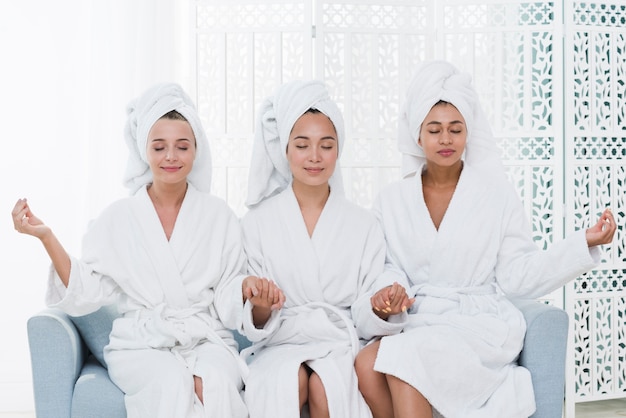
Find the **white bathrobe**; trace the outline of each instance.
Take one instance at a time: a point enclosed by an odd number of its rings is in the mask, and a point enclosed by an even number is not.
[[[380,333],[389,334],[398,331],[401,325],[386,323],[372,313],[369,295],[376,278],[382,272],[385,252],[382,232],[373,214],[349,202],[339,193],[331,193],[310,238],[295,196],[291,186],[249,211],[242,220],[245,247],[248,258],[250,274],[274,280],[286,296],[285,306],[273,315],[263,329],[256,329],[252,323],[250,302],[246,302],[243,322],[246,336],[257,343],[242,353],[249,361],[250,372],[246,385],[245,396],[251,418],[293,418],[299,416],[298,368],[304,362],[319,375],[324,385],[332,418],[347,418],[370,417],[371,413],[359,392],[353,365],[355,356],[360,347],[359,336],[367,338]]]
[[[393,184],[381,192],[374,208],[382,223],[387,242],[388,252],[385,272],[380,279],[379,288],[398,280],[417,298],[409,313],[409,319],[403,333],[382,338],[374,370],[396,376],[419,390],[445,418],[508,418],[527,417],[535,411],[533,389],[529,372],[514,363],[523,345],[525,326],[524,317],[501,293],[513,296],[539,297],[559,287],[596,264],[598,254],[596,249],[588,250],[583,230],[576,232],[563,241],[553,244],[548,251],[540,251],[533,242],[521,202],[509,182],[485,176],[466,166],[463,170],[455,192],[438,230],[434,226],[423,198],[421,179],[419,175]]]
[[[122,316],[114,321],[109,345],[105,349],[105,358],[111,378],[126,395],[125,400],[129,417],[247,417],[246,407],[240,394],[243,376],[248,369],[238,355],[236,344],[229,329],[240,327],[242,305],[241,286],[246,266],[238,220],[224,202],[206,193],[199,192],[190,183],[169,242],[144,185],[134,196],[113,203],[91,225],[84,238],[82,259],[71,258],[70,284],[67,290],[53,271],[46,302],[73,315],[87,314],[106,304],[117,302]],[[193,374],[202,378],[204,407],[194,393]]]

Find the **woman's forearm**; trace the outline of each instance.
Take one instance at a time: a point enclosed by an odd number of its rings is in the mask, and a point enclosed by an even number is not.
[[[50,230],[50,233],[40,239],[50,258],[55,269],[61,280],[66,287],[69,285],[69,279],[71,267],[71,261],[69,256],[55,235]]]

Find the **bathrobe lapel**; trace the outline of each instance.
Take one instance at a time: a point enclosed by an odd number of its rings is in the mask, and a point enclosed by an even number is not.
[[[291,288],[288,293],[299,300],[293,302],[299,304],[305,303],[309,300],[320,300],[323,298],[320,280],[320,265],[317,252],[312,237],[309,237],[298,203],[291,187],[280,197],[285,199],[285,203],[278,205],[281,216],[279,219],[284,220],[284,225],[292,231],[284,235],[289,241],[287,250],[293,257],[292,261],[294,269],[300,277],[297,281],[289,279],[284,285]],[[314,237],[318,231],[314,231],[313,236]]]
[[[147,193],[147,189],[143,188],[137,193],[143,195],[141,199],[136,199],[132,207],[132,212],[136,219],[139,233],[143,235],[143,241],[152,247],[146,252],[150,258],[162,289],[164,298],[171,307],[182,308],[189,306],[190,302],[185,291],[181,274],[172,250],[171,244],[166,237],[155,209]],[[180,210],[172,236],[174,237],[179,226],[179,221],[184,220],[184,215],[188,205],[189,195],[186,195]],[[188,194],[193,192],[189,189]]]

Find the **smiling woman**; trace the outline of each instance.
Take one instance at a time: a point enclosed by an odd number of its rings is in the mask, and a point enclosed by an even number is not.
[[[337,134],[331,120],[325,115],[319,111],[309,110],[298,119],[292,129],[287,147],[287,158],[293,177],[293,187],[296,192],[302,191],[312,187],[327,184],[331,176],[334,172],[338,155]]]
[[[0,84],[4,100],[0,101],[0,112],[10,116],[11,124],[3,124],[2,135],[13,144],[11,157],[5,159],[0,167],[2,180],[1,207],[9,209],[18,197],[28,196],[43,218],[57,226],[59,234],[70,251],[78,252],[81,237],[89,220],[97,215],[107,202],[125,194],[121,177],[127,154],[123,142],[124,106],[129,98],[157,81],[181,79],[169,56],[177,41],[175,33],[180,14],[186,12],[178,7],[174,12],[173,1],[105,2],[74,0],[47,1],[36,0],[27,3],[11,2],[4,4],[0,19],[0,48],[3,52],[3,66]],[[11,290],[0,295],[0,332],[13,343],[4,347],[0,362],[0,412],[33,410],[30,363],[26,332],[26,319],[44,306],[45,277],[48,269],[47,256],[32,241],[14,233],[13,228],[6,216],[0,219],[0,236],[4,237],[0,262],[6,277],[12,277]]]
[[[151,129],[148,136],[147,157],[153,176],[162,176],[165,183],[186,181],[186,177],[191,170],[196,153],[196,143],[191,126],[181,115],[182,120],[170,118],[165,116],[156,122]],[[172,176],[168,174],[174,174],[177,176]]]
[[[156,121],[150,130],[147,139],[147,159],[153,178],[153,183],[148,189],[148,193],[158,211],[159,217],[168,241],[173,231],[177,215],[181,207],[186,189],[187,178],[193,167],[193,163],[196,156],[196,140],[191,126],[185,118],[176,111],[171,111]],[[182,190],[183,194],[177,197],[173,210],[163,205],[163,196],[178,189]]]

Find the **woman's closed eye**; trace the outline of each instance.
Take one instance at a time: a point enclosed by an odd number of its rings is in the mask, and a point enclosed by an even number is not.
[[[175,148],[179,149],[177,150],[185,151],[189,150],[189,147],[187,146],[180,146]],[[158,152],[167,149],[164,147],[154,147],[153,150]]]

